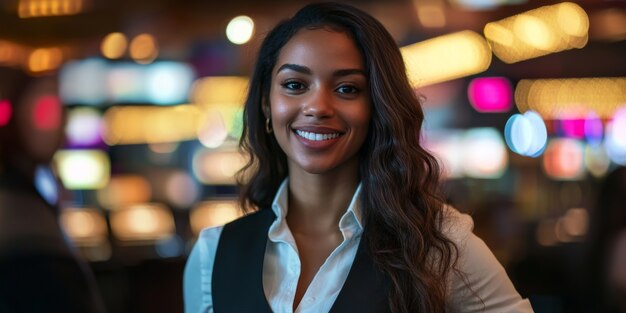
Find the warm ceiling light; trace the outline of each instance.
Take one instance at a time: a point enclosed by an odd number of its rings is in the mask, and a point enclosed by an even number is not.
[[[63,59],[63,54],[60,48],[40,48],[32,51],[28,58],[28,70],[33,73],[37,73],[54,70],[58,68],[61,64]]]
[[[116,59],[121,58],[124,54],[128,45],[128,41],[126,37],[123,33],[118,32],[114,32],[109,34],[102,40],[101,49],[102,54],[107,58],[112,59]]]
[[[227,26],[226,31],[227,38],[233,43],[240,45],[245,43],[249,41],[252,36],[254,32],[254,21],[250,17],[246,16],[237,16],[230,21]]]
[[[491,52],[487,43],[481,35],[471,31],[463,31],[438,37],[403,47],[401,50],[407,69],[407,73],[411,82],[415,86],[424,86],[467,76],[485,71],[489,66],[491,62]]]
[[[140,34],[134,38],[131,42],[130,47],[130,55],[132,59],[141,64],[149,64],[157,58],[158,54],[158,48],[156,40],[152,35],[148,34]]]
[[[617,109],[626,103],[626,77],[607,78],[585,78],[521,80],[515,88],[515,102],[520,112],[524,112],[530,109],[536,111],[543,117],[547,119],[566,118],[584,118],[592,113],[602,118],[611,118]]]
[[[569,2],[542,7],[487,24],[484,28],[484,33],[495,55],[506,63],[513,63],[569,49],[585,47],[588,39],[589,19],[586,13],[579,5]]]
[[[72,15],[81,12],[83,9],[83,0],[20,0],[18,6],[18,16],[21,18],[28,18],[50,16]]]

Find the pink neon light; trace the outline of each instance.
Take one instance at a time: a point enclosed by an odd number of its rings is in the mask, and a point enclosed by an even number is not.
[[[572,138],[581,139],[585,137],[585,119],[561,119],[563,120],[558,120],[559,126],[558,128],[562,134],[566,137]]]
[[[7,100],[0,100],[0,127],[4,126],[8,124],[11,118],[12,114],[12,108],[10,102]]]
[[[468,86],[468,97],[471,105],[479,112],[508,112],[512,107],[512,87],[508,79],[504,77],[486,77],[473,79]]]
[[[54,130],[60,127],[61,119],[61,105],[59,99],[55,96],[43,96],[38,99],[34,108],[33,114],[34,124],[36,128],[43,130]]]

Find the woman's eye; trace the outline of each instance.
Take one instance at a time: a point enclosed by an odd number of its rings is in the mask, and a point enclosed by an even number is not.
[[[305,89],[305,85],[299,82],[289,81],[291,82],[286,82],[282,84],[282,87],[287,89],[289,90],[293,90],[295,91]]]
[[[359,91],[356,87],[349,85],[344,85],[346,86],[341,86],[336,89],[337,92],[344,94],[353,94],[358,92]]]

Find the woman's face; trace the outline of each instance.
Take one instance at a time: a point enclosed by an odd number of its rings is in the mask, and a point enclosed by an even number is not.
[[[361,53],[347,34],[321,28],[313,30],[302,29],[282,48],[272,73],[272,83],[270,91],[270,105],[269,112],[275,137],[288,159],[290,175],[300,170],[313,174],[323,174],[342,168],[351,168],[358,169],[358,152],[367,135],[371,112],[368,83],[365,73],[364,62]]]

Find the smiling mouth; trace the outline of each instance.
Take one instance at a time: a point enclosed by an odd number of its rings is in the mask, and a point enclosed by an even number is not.
[[[325,134],[319,133],[310,132],[299,130],[295,130],[295,133],[299,136],[308,140],[313,141],[321,141],[334,139],[342,135],[341,133],[323,133]]]

